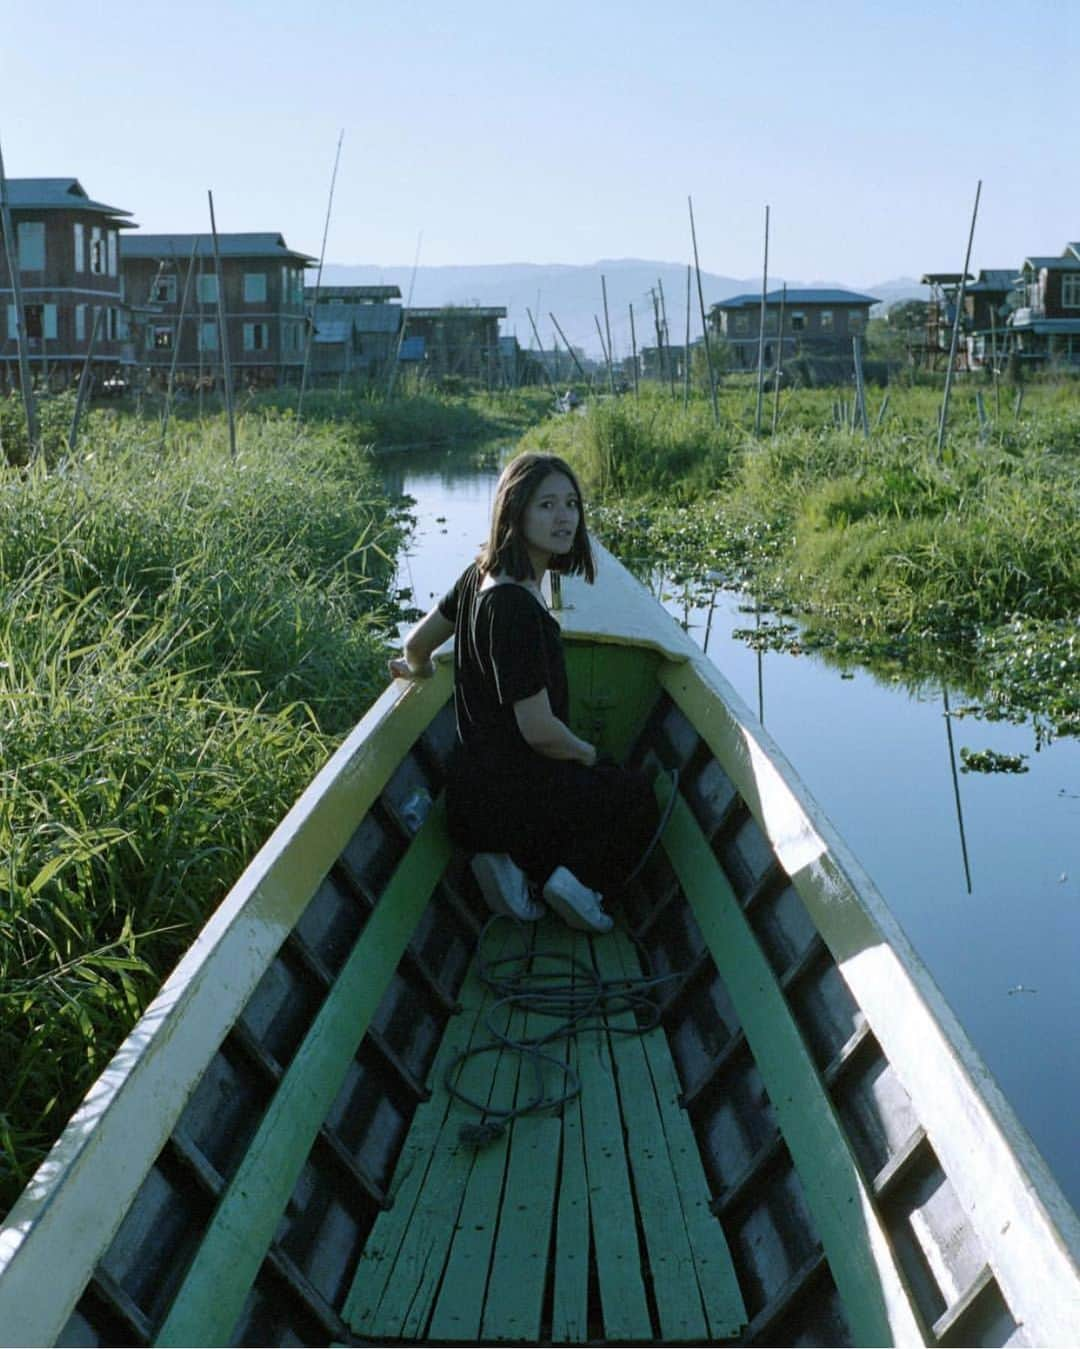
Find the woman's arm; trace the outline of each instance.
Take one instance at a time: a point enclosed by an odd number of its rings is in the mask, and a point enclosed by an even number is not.
[[[391,659],[388,666],[391,676],[411,679],[430,677],[434,672],[432,657],[435,650],[454,633],[454,624],[442,614],[436,605],[405,637],[403,649],[405,655]]]
[[[514,703],[515,719],[523,737],[532,749],[545,757],[578,762],[590,767],[596,763],[597,752],[594,746],[578,737],[553,713],[547,687],[532,696]]]

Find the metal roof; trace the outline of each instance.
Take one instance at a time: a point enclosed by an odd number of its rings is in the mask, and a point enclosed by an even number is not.
[[[1022,266],[1025,268],[1055,270],[1068,270],[1075,269],[1077,265],[1077,258],[1067,256],[1034,256],[1025,258]]]
[[[61,209],[98,212],[118,217],[131,217],[131,212],[92,200],[76,178],[12,178],[6,180],[7,200],[12,210],[41,209]]]
[[[352,323],[345,321],[326,321],[317,319],[313,339],[316,343],[323,344],[347,343],[350,339],[352,334]]]
[[[123,238],[121,245],[121,259],[184,259],[190,257],[195,245],[197,258],[210,258],[214,257],[213,234],[160,234],[138,233]],[[218,233],[218,240],[221,257],[272,258],[301,262],[313,266],[316,259],[288,247],[280,233]]]
[[[859,306],[881,303],[877,298],[842,289],[787,289],[785,305],[812,304],[846,305]],[[761,304],[761,293],[738,295],[718,302],[711,307],[718,309],[739,309]],[[766,306],[780,305],[783,294],[782,290],[774,290],[766,293]]]
[[[958,285],[961,279],[970,280],[974,279],[971,274],[950,272],[946,273],[940,272],[936,273],[925,273],[920,280],[920,284],[927,285],[941,284],[946,285]]]
[[[505,318],[507,314],[506,306],[464,306],[446,305],[444,306],[409,308],[404,311],[409,319],[458,318]]]
[[[317,324],[345,322],[361,333],[396,333],[401,325],[402,309],[399,305],[379,304],[318,304],[314,311]]]
[[[976,282],[966,286],[966,292],[1005,291],[1013,288],[1016,280],[1016,269],[981,269]]]
[[[400,286],[394,285],[343,286],[324,286],[318,287],[318,296],[320,303],[325,302],[330,299],[340,299],[358,304],[369,303],[401,298]],[[316,297],[316,287],[308,286],[305,290],[305,298],[311,300]]]

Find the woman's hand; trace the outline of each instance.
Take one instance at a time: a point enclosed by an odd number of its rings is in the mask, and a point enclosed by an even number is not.
[[[429,678],[435,674],[435,666],[433,660],[429,659],[425,664],[415,669],[410,665],[404,656],[392,658],[388,663],[388,670],[391,678],[402,678],[410,680]]]

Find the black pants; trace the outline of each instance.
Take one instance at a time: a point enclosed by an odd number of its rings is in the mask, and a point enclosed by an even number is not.
[[[513,768],[488,765],[459,749],[449,767],[447,790],[448,826],[453,841],[467,851],[508,853],[533,881],[542,885],[557,866],[565,866],[584,884],[603,893],[616,889],[632,872],[652,838],[658,822],[658,810],[651,787],[644,777],[614,764],[600,764],[591,768],[534,754]]]

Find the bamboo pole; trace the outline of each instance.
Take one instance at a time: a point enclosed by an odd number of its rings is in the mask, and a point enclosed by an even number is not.
[[[553,386],[553,380],[552,375],[544,360],[545,354],[542,342],[537,327],[530,309],[526,306],[526,312],[539,349],[541,361],[541,365],[549,385]]]
[[[990,310],[992,345],[991,350],[991,363],[995,400],[995,415],[1000,418],[1001,413],[997,342],[996,313],[995,305],[991,304]]]
[[[775,434],[777,427],[779,415],[780,387],[781,366],[783,361],[784,339],[784,328],[786,305],[786,282],[783,282],[779,315],[779,328],[777,357],[775,369],[773,409],[771,427],[771,433]]]
[[[755,436],[760,436],[761,428],[764,382],[764,356],[767,309],[768,260],[769,242],[769,223],[770,207],[765,205],[764,255],[759,327],[758,362],[755,419]]]
[[[579,361],[573,348],[568,341],[553,313],[549,311],[549,315],[571,358],[583,382],[587,380],[586,374]]]
[[[856,409],[861,421],[865,438],[869,439],[870,430],[866,406],[862,361],[861,337],[857,333],[852,337],[856,387]]]
[[[612,364],[609,351],[605,344],[604,335],[598,316],[594,314],[594,319],[601,347],[602,352],[608,372],[610,388],[614,395],[614,382]]]
[[[649,294],[653,309],[654,331],[657,349],[657,364],[661,381],[665,380],[665,371],[664,354],[658,298],[654,288],[650,288]]]
[[[688,196],[690,223],[700,311],[703,328],[703,339],[706,356],[714,421],[719,423],[719,415],[716,382],[708,333],[708,328],[704,301],[692,203],[692,198]]]
[[[636,338],[633,307],[632,302],[629,305],[629,313],[632,348],[632,366],[635,400],[639,395],[638,366]]]
[[[91,384],[91,365],[104,307],[99,305],[95,307],[93,325],[86,355],[80,377],[72,420],[69,431],[68,442],[69,453],[74,454],[76,446],[80,421]]]
[[[940,461],[943,455],[951,387],[958,344],[961,319],[967,278],[981,192],[981,179],[977,186],[972,214],[965,259],[956,299],[956,305],[945,386],[939,420],[937,443],[937,452]]]
[[[684,411],[688,409],[690,388],[690,367],[691,285],[691,266],[688,262],[687,268],[686,289],[686,304],[683,383],[684,387],[684,394],[683,401]]]
[[[886,392],[874,423],[874,430],[878,429],[882,424],[889,402],[890,394]]]
[[[230,449],[231,458],[235,459],[237,451],[231,364],[230,363],[224,285],[221,265],[220,250],[213,202],[212,191],[208,191],[209,206],[217,283],[217,305],[226,409],[228,418]]]
[[[422,236],[423,231],[419,231],[417,241],[412,272],[406,305],[403,310],[399,328],[398,339],[391,364],[386,396],[387,400],[392,397],[400,358],[400,354],[405,337],[408,310],[412,304],[413,295],[421,248]]]
[[[658,277],[657,282],[659,293],[663,342],[666,353],[668,375],[672,398],[675,398],[675,374],[674,365],[671,356],[671,348],[665,298],[662,282],[662,278]]]
[[[606,286],[606,278],[601,274],[604,321],[607,343],[609,384],[612,395],[616,394],[613,365],[613,347],[610,329],[608,304]]]
[[[29,365],[25,312],[22,295],[17,238],[12,222],[7,193],[7,183],[2,154],[0,149],[0,226],[10,275],[16,326],[16,338],[20,385],[28,436],[28,456],[32,462],[41,449],[36,408]]]
[[[315,314],[318,303],[333,199],[344,133],[343,127],[339,134],[330,186],[325,221],[311,314],[307,324],[305,350],[297,409],[297,422],[301,420],[315,326]]]
[[[194,238],[178,314],[172,360],[171,360],[163,412],[159,451],[163,454],[175,389],[175,381],[182,341],[183,325],[194,272],[199,240],[197,233]]]

